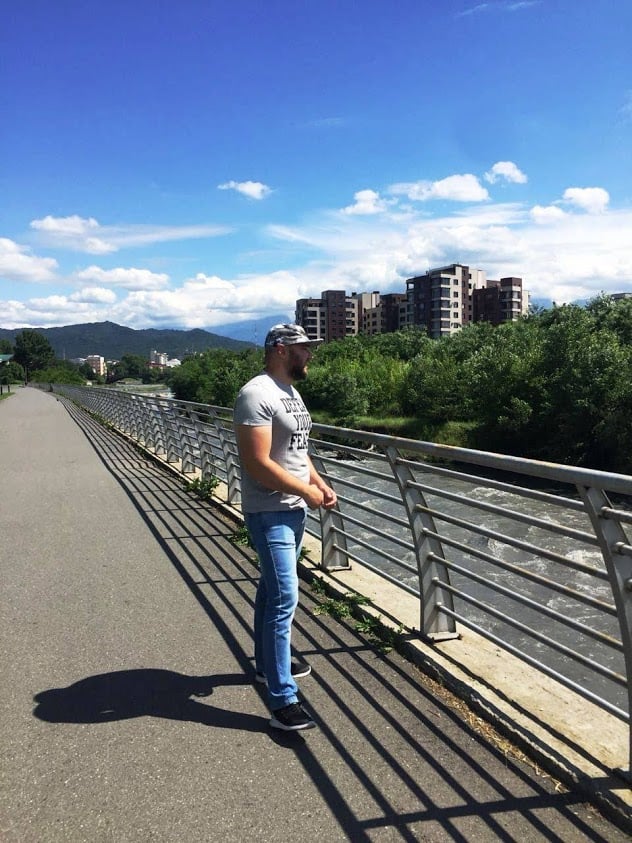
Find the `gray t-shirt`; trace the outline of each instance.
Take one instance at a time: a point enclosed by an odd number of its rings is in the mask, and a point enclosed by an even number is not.
[[[308,442],[312,421],[300,395],[294,387],[276,380],[265,372],[253,378],[243,386],[237,397],[234,410],[234,425],[270,426],[272,430],[271,458],[289,472],[305,482],[309,482]],[[256,481],[242,468],[241,486],[242,512],[277,511],[306,507],[304,499],[299,496],[271,490]]]

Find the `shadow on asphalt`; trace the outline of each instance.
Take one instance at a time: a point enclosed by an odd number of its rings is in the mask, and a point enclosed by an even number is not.
[[[103,723],[145,716],[152,716],[199,723],[211,726],[260,732],[268,722],[262,717],[229,711],[196,701],[193,697],[204,698],[210,696],[216,686],[249,684],[249,680],[242,674],[188,676],[167,670],[155,669],[137,669],[120,671],[87,677],[67,687],[45,690],[34,696],[36,706],[33,713],[40,720],[55,723]]]
[[[349,841],[367,843],[382,831],[397,829],[399,840],[416,841],[441,829],[436,840],[481,840],[614,841],[629,839],[585,804],[581,793],[564,793],[478,734],[418,676],[396,658],[379,656],[350,624],[314,614],[315,597],[303,587],[294,627],[303,656],[318,655],[325,668],[317,676],[320,730],[328,750],[299,734],[271,734],[271,740],[295,754]],[[48,722],[93,723],[151,715],[249,731],[266,731],[268,719],[214,707],[191,697],[207,697],[220,684],[250,684],[253,665],[240,640],[251,640],[252,611],[257,574],[251,551],[229,541],[236,524],[183,490],[182,482],[117,433],[112,433],[70,402],[60,398],[104,464],[121,485],[193,595],[221,635],[243,673],[195,677],[159,669],[123,671],[85,678],[69,687],[38,692],[34,716]]]

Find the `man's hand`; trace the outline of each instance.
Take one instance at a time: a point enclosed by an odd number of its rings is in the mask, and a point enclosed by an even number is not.
[[[337,503],[337,496],[334,490],[326,485],[320,489],[323,493],[323,502],[322,506],[326,509],[332,509]]]
[[[310,509],[316,509],[324,505],[324,496],[322,491],[317,486],[309,484],[302,496]]]
[[[321,498],[319,503],[314,507],[312,507],[307,498],[308,497],[304,497],[310,508],[322,507],[326,509],[331,509],[337,504],[337,496],[333,489],[326,484],[319,478],[318,482],[310,484],[310,489],[318,490]]]

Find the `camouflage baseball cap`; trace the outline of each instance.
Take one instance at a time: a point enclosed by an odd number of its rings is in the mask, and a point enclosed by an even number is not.
[[[271,328],[265,338],[265,347],[269,348],[281,345],[307,344],[312,345],[318,345],[324,341],[320,339],[313,340],[309,338],[302,326],[295,324],[278,324]]]

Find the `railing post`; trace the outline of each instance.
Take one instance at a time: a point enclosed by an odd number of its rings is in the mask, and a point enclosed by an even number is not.
[[[421,491],[413,487],[414,477],[409,467],[400,463],[398,449],[393,446],[389,446],[384,450],[399,488],[407,512],[417,560],[420,590],[420,629],[423,634],[435,640],[444,640],[458,637],[454,618],[440,611],[444,604],[450,611],[454,611],[452,593],[440,587],[442,583],[449,584],[449,572],[445,565],[441,564],[444,558],[443,549],[440,541],[426,532],[437,533],[433,517],[423,510],[427,508],[425,499]]]
[[[603,490],[578,485],[577,488],[589,515],[598,540],[613,593],[622,640],[626,668],[629,712],[632,711],[632,548],[618,518],[613,512],[610,501]],[[629,732],[628,777],[632,776],[632,728]]]
[[[215,426],[221,450],[223,456],[226,475],[227,493],[227,502],[232,505],[236,504],[241,502],[241,488],[239,467],[239,463],[235,456],[236,446],[234,435],[232,437],[227,434],[222,418],[215,408],[209,406],[209,413]]]
[[[333,509],[320,509],[321,545],[321,567],[325,570],[349,570],[351,566],[346,552],[347,544],[342,515],[337,504]],[[325,466],[311,442],[310,456],[315,469],[323,479],[332,485]]]

